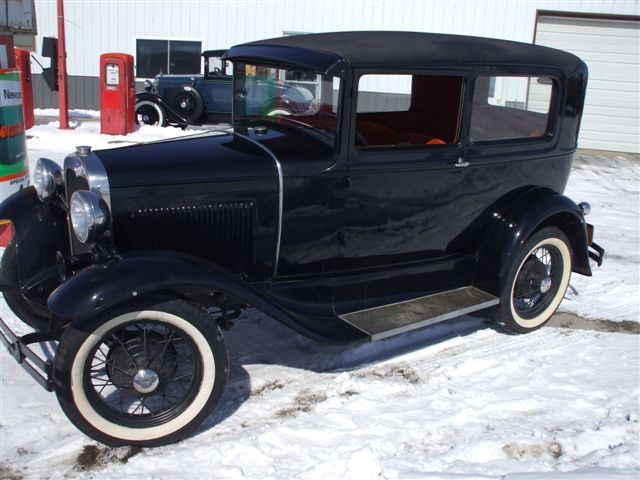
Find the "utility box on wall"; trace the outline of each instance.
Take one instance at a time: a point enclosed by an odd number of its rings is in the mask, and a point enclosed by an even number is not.
[[[135,130],[135,90],[134,59],[132,55],[120,53],[105,53],[100,56],[100,101],[101,123],[101,133],[117,135],[130,133]]]

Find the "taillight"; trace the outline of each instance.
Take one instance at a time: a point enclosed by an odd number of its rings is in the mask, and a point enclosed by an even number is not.
[[[0,247],[6,248],[15,235],[15,230],[13,224],[10,220],[0,220]]]

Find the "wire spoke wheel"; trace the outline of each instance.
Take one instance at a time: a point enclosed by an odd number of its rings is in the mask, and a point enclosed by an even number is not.
[[[532,252],[523,264],[516,278],[513,295],[513,303],[520,316],[524,318],[532,318],[536,316],[547,307],[556,295],[563,273],[562,257],[558,248],[550,245],[543,245]]]
[[[544,325],[556,311],[562,300],[569,283],[572,267],[572,255],[570,242],[564,233],[556,227],[546,227],[533,234],[514,257],[509,266],[500,290],[500,303],[492,312],[494,320],[505,330],[511,333],[527,333]]]
[[[77,427],[91,437],[105,444],[115,446],[125,445],[156,446],[174,442],[194,431],[213,410],[221,397],[228,376],[228,356],[226,346],[219,327],[202,307],[188,301],[153,297],[123,304],[74,326],[69,326],[62,335],[54,361],[56,373],[55,390],[62,409]]]
[[[154,321],[145,321],[120,326],[103,336],[89,355],[85,378],[89,401],[107,418],[133,426],[142,422],[147,425],[168,420],[176,416],[189,404],[202,373],[202,368],[198,361],[195,346],[183,332],[173,326]]]

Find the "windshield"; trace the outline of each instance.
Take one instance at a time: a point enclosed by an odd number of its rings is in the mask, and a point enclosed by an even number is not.
[[[339,78],[305,70],[266,67],[234,62],[234,126],[243,127],[260,124],[276,124],[302,131],[334,146],[336,136],[338,103],[340,82]]]

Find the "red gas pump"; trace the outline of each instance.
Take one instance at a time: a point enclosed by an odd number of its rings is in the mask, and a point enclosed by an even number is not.
[[[22,96],[23,114],[24,114],[25,130],[33,127],[35,122],[34,117],[34,101],[31,70],[30,51],[14,49],[16,66],[20,71],[20,76]]]
[[[134,59],[132,55],[120,53],[105,53],[100,56],[100,99],[101,121],[101,133],[118,135],[130,133],[135,130],[135,92]]]

